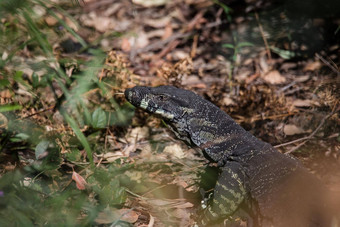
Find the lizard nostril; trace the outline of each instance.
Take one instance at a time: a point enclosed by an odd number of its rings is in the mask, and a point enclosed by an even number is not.
[[[136,98],[137,96],[138,98],[138,92],[136,92],[133,88],[130,88],[126,89],[124,93],[125,97],[128,101],[130,101]]]
[[[136,87],[126,89],[124,93],[125,94],[125,98],[133,105],[137,107],[140,107],[140,104],[145,96],[150,92],[150,88],[141,86],[134,86]]]
[[[124,93],[125,97],[128,101],[130,101],[129,96],[130,98],[131,90],[132,89],[126,89]]]

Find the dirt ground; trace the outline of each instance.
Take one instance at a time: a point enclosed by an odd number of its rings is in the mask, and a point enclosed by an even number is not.
[[[310,171],[323,181],[333,192],[340,193],[340,51],[339,12],[316,3],[307,5],[290,1],[257,1],[161,0],[127,1],[105,0],[87,0],[80,2],[80,7],[73,7],[66,10],[76,21],[69,20],[58,14],[92,48],[105,51],[105,65],[97,76],[104,81],[114,81],[110,92],[119,105],[125,105],[126,101],[122,95],[125,89],[138,85],[156,86],[161,85],[173,85],[194,91],[223,109],[242,126],[256,136],[278,148],[281,153],[289,153],[301,160]],[[109,151],[104,154],[95,154],[94,159],[97,165],[105,165],[125,159],[119,164],[134,164],[137,168],[125,172],[125,177],[129,178],[125,184],[129,189],[126,207],[135,207],[138,222],[130,215],[136,226],[160,226],[165,223],[186,226],[192,223],[190,212],[198,206],[200,199],[197,170],[202,173],[206,162],[199,151],[189,148],[173,136],[157,118],[136,110],[130,124],[114,126],[102,131],[96,143]],[[57,58],[90,59],[92,54],[85,51],[79,54],[81,46],[77,39],[64,31],[58,20],[46,13],[41,16],[46,25],[60,35],[48,37]],[[35,114],[42,109],[34,108],[22,110],[22,116],[27,117],[34,112],[33,121],[57,131],[65,132],[65,127],[55,123],[60,116],[56,108],[44,115]],[[50,89],[41,90],[43,109],[56,104]],[[95,96],[97,91],[93,90],[86,93],[88,101],[93,106],[105,106],[101,99]],[[26,50],[20,53],[23,62],[38,58]],[[7,155],[9,162],[2,162],[3,168],[9,170],[17,165]],[[97,224],[108,224],[107,213],[96,219]],[[35,152],[19,153],[21,160],[28,160]],[[1,101],[15,99],[2,90]],[[64,65],[71,75],[78,68],[71,65]],[[61,88],[55,83],[56,92],[62,96]],[[23,92],[20,101],[28,103]],[[30,79],[32,73],[24,70]],[[85,126],[83,132],[91,134]],[[54,119],[48,122],[46,115]],[[65,167],[67,171],[74,163]]]

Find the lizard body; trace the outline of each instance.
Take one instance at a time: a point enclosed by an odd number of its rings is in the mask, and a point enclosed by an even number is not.
[[[315,194],[302,192],[306,198],[301,202],[294,196],[300,196],[301,190],[305,190],[315,185],[313,176],[294,158],[279,152],[269,144],[258,139],[239,125],[226,113],[210,102],[190,91],[171,86],[149,87],[136,86],[125,91],[125,96],[130,103],[151,113],[160,115],[177,137],[183,140],[192,146],[201,148],[206,158],[217,163],[222,170],[214,190],[214,196],[202,216],[201,224],[205,225],[233,215],[245,201],[255,205],[256,220],[254,225],[271,226],[319,226],[310,224],[307,216],[315,210],[304,211],[297,214],[296,210],[303,209],[304,200],[315,200]]]

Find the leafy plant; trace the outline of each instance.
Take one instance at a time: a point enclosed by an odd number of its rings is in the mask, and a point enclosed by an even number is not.
[[[278,54],[281,58],[286,59],[290,59],[296,56],[296,54],[292,51],[287,50],[283,50],[279,48],[272,46],[270,48],[274,53]]]
[[[232,64],[231,64],[229,68],[230,68],[228,75],[230,90],[232,87],[232,77],[234,68],[236,67],[238,63],[237,59],[240,53],[242,48],[247,47],[253,46],[253,44],[249,42],[238,42],[238,40],[236,34],[233,33],[233,38],[234,42],[232,45],[231,43],[227,44],[223,44],[222,47],[232,49],[233,51],[233,53],[231,59]]]
[[[226,15],[228,21],[231,22],[231,14],[233,10],[225,4],[218,0],[213,0],[213,2],[223,8],[224,11]]]
[[[10,93],[8,102],[0,106],[0,164],[7,165],[1,161],[10,158],[23,165],[20,171],[0,171],[0,225],[5,227],[9,223],[20,226],[51,225],[65,226],[84,225],[92,225],[98,213],[107,206],[118,206],[124,203],[126,198],[125,191],[114,173],[110,173],[105,169],[100,169],[101,173],[111,176],[104,181],[99,180],[93,154],[106,152],[96,146],[100,132],[115,124],[124,125],[134,112],[130,107],[120,106],[113,97],[110,84],[99,78],[98,74],[103,69],[106,56],[104,52],[89,46],[59,15],[74,21],[60,6],[51,1],[29,0],[20,1],[0,0],[0,17],[4,23],[0,24],[0,52],[4,54],[0,59],[0,89]],[[76,55],[59,57],[54,51],[53,40],[61,38],[64,32],[73,37],[81,46],[78,52],[87,56],[86,61]],[[71,181],[70,166],[80,173],[89,182],[85,191],[79,191]],[[64,30],[60,33],[47,26],[36,12],[37,8],[57,20]],[[101,103],[92,104],[87,95],[92,90],[96,97]],[[30,52],[31,57],[22,58],[22,52]],[[57,122],[54,118],[55,114],[59,114],[61,119]],[[31,116],[40,116],[35,119]],[[33,73],[28,74],[27,69]]]
[[[232,30],[233,43],[223,44],[222,47],[232,49],[233,51],[233,53],[231,59],[232,63],[230,67],[229,68],[228,78],[229,80],[230,90],[232,87],[232,77],[233,71],[237,63],[237,58],[242,48],[246,47],[253,46],[253,44],[249,42],[239,42],[237,38],[237,34],[233,31]],[[227,21],[231,23],[231,17],[232,9],[223,3],[217,0],[213,0],[213,2],[223,8],[224,11],[227,19]]]
[[[223,44],[222,47],[232,49],[233,51],[232,59],[234,63],[235,61],[236,63],[237,57],[238,56],[240,52],[243,47],[248,47],[253,46],[253,44],[249,42],[237,42],[234,44]]]

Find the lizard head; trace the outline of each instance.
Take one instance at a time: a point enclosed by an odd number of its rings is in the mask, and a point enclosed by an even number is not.
[[[228,115],[213,104],[191,91],[178,88],[171,86],[147,87],[141,86],[138,86],[125,90],[125,96],[128,101],[137,108],[141,108],[147,112],[156,114],[160,116],[179,139],[183,140],[189,144],[204,148],[211,148],[215,143],[219,144],[224,141],[220,139],[215,139],[219,137],[223,138],[223,133],[229,134],[233,133],[237,135],[236,131],[240,128]],[[208,157],[217,162],[222,157],[212,150],[207,153]]]
[[[125,90],[125,96],[128,101],[136,107],[140,108],[150,113],[154,113],[161,116],[164,120],[168,122],[172,122],[180,120],[187,114],[193,111],[193,107],[195,106],[195,100],[198,96],[190,91],[181,89],[171,86],[147,87],[141,86],[138,86]]]

